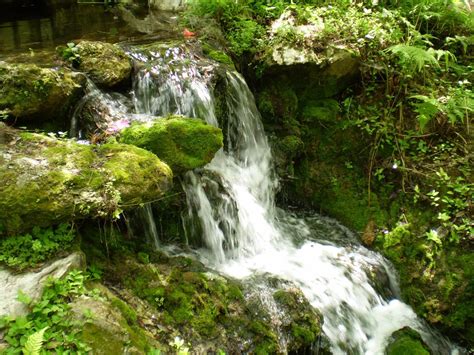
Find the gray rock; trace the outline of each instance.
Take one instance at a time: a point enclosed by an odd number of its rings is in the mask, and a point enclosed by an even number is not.
[[[186,4],[186,0],[149,0],[149,6],[156,9],[164,11],[176,11],[183,10]]]
[[[70,271],[74,269],[82,269],[85,263],[85,259],[82,253],[76,252],[64,258],[52,262],[42,267],[38,270],[28,272],[20,274],[15,274],[5,268],[0,268],[0,289],[2,293],[2,297],[0,297],[0,317],[9,315],[18,316],[26,314],[28,310],[26,305],[17,300],[18,295],[20,291],[22,292],[33,300],[36,300],[40,298],[46,281],[49,277],[60,278],[64,276]]]

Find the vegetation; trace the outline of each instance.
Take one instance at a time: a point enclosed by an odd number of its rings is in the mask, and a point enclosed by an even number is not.
[[[32,229],[31,233],[0,239],[0,263],[4,263],[9,267],[19,270],[36,266],[40,263],[45,261],[51,258],[60,252],[64,252],[70,249],[73,240],[75,236],[75,232],[73,227],[67,224],[61,224],[55,228],[49,227],[43,229],[37,226]]]
[[[69,304],[73,299],[85,294],[93,295],[93,291],[87,291],[85,287],[86,275],[79,271],[73,271],[60,280],[52,279],[48,281],[41,297],[36,303],[21,293],[18,298],[29,307],[30,311],[26,316],[14,317],[5,317],[0,320],[0,328],[5,332],[4,339],[10,347],[5,350],[5,354],[17,354],[37,351],[43,349],[49,352],[62,353],[83,353],[91,350],[80,340],[81,323],[75,323],[72,319],[71,308]]]
[[[267,130],[276,136],[275,147],[280,157],[279,173],[285,181],[281,194],[295,203],[319,208],[354,228],[371,236],[367,240],[376,240],[376,244],[395,264],[400,272],[404,297],[420,315],[469,344],[474,342],[473,333],[465,330],[473,328],[472,310],[473,280],[469,267],[473,259],[474,241],[472,155],[472,119],[474,108],[472,53],[474,29],[474,16],[464,3],[444,0],[318,1],[195,0],[185,20],[197,29],[202,25],[199,15],[222,30],[203,30],[203,39],[215,43],[226,43],[235,62],[249,64],[241,67],[253,83]],[[360,79],[355,81],[349,74],[335,82],[330,78],[348,64],[337,65],[334,54],[342,50],[349,53],[359,62],[354,68]],[[295,65],[281,54],[287,48],[295,49],[301,65]],[[279,65],[286,61],[286,68],[275,66],[275,60]]]
[[[472,127],[474,105],[473,80],[474,12],[457,0],[192,0],[183,17],[183,26],[197,34],[186,37],[186,45],[199,39],[203,55],[244,73],[252,87],[273,147],[282,184],[280,200],[297,206],[316,208],[362,233],[365,244],[382,252],[399,271],[402,296],[419,315],[468,348],[474,347],[474,237]],[[212,273],[199,262],[182,256],[170,257],[145,245],[143,226],[135,226],[128,211],[160,199],[161,205],[153,207],[164,240],[184,244],[180,212],[185,208],[180,187],[163,197],[175,177],[208,163],[223,146],[223,131],[198,119],[170,116],[151,123],[136,123],[100,144],[81,145],[75,140],[10,128],[0,122],[0,263],[19,273],[71,250],[78,233],[89,264],[89,274],[73,271],[61,280],[49,280],[39,301],[20,293],[19,299],[28,306],[28,315],[0,318],[0,331],[8,347],[0,351],[9,354],[108,352],[190,353],[196,345],[221,354],[217,344],[232,353],[251,352],[262,354],[281,352],[281,332],[285,333],[286,351],[306,352],[320,339],[323,318],[295,287],[276,289],[270,296],[285,316],[276,320],[242,283]],[[69,124],[67,112],[83,94],[85,81],[69,69],[48,69],[28,64],[1,64],[0,69],[0,119],[10,125],[59,129]],[[101,87],[116,88],[128,84],[133,68],[129,56],[118,45],[84,41],[58,49],[64,65],[84,72]],[[394,333],[386,349],[387,354],[431,353],[417,333],[407,328]],[[168,44],[142,45],[150,58],[166,55]],[[73,308],[81,300],[95,308],[78,317]],[[88,281],[102,283],[103,299],[85,286]],[[92,322],[94,316],[104,322]]]

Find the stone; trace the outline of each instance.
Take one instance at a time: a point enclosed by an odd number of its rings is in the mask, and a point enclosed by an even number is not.
[[[184,9],[186,4],[186,0],[148,0],[149,5],[150,7],[158,10],[167,11],[177,11],[182,10]]]
[[[17,300],[19,292],[21,292],[34,301],[40,298],[46,281],[49,277],[60,278],[64,276],[70,271],[76,269],[82,269],[85,264],[85,258],[82,253],[76,252],[65,257],[49,263],[41,267],[40,269],[19,274],[15,274],[7,269],[0,267],[0,290],[2,290],[2,297],[0,297],[0,317],[9,315],[12,316],[26,315],[29,311],[26,305]]]
[[[428,347],[424,342],[419,334],[414,330],[408,327],[405,327],[393,333],[390,340],[385,352],[386,355],[403,355],[407,354],[420,355],[428,355],[432,353]]]
[[[134,124],[130,127],[123,130],[120,136],[120,142],[135,145],[141,148],[151,151],[170,166],[174,173],[179,174],[189,170],[201,167],[210,162],[217,151],[223,147],[223,135],[221,129],[207,124],[200,119],[188,118],[180,116],[171,116],[167,118],[158,118],[152,122]]]
[[[60,140],[52,137],[0,127],[0,179],[2,183],[0,187],[0,231],[7,234],[19,233],[35,226],[45,227],[51,225],[80,218],[114,217],[123,210],[129,209],[158,198],[172,186],[172,173],[170,168],[153,154],[145,150],[130,145],[113,143],[98,145],[89,145],[79,144],[73,140]]]
[[[89,41],[82,41],[76,46],[79,59],[78,69],[86,73],[97,85],[108,88],[115,87],[125,83],[130,80],[132,69],[131,59],[127,55],[124,50],[117,45],[103,42]]]
[[[61,120],[68,111],[79,99],[83,92],[83,85],[85,82],[85,78],[82,74],[76,73],[66,69],[48,68],[44,68],[30,64],[9,64],[0,62],[0,116],[15,119],[19,118],[22,124],[35,124],[46,121]]]

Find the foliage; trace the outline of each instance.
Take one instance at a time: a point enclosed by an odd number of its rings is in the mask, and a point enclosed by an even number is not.
[[[44,339],[44,333],[48,328],[49,327],[44,327],[44,328],[30,335],[27,340],[22,350],[23,354],[26,355],[39,355],[43,345]]]
[[[61,224],[55,228],[51,227],[43,229],[35,226],[31,232],[23,235],[8,237],[0,240],[0,262],[5,264],[10,267],[20,270],[36,266],[40,263],[52,258],[60,252],[70,249],[73,240],[75,236],[74,228],[70,225],[66,224]]]
[[[406,299],[431,322],[456,327],[456,332],[465,332],[471,321],[472,304],[464,300],[464,294],[469,294],[469,274],[464,266],[455,265],[451,262],[453,255],[469,253],[473,246],[472,127],[471,123],[474,108],[472,55],[474,32],[474,13],[459,1],[443,0],[369,0],[347,1],[222,0],[211,2],[195,0],[191,11],[214,4],[201,13],[220,27],[231,50],[234,61],[250,62],[245,70],[254,69],[253,76],[257,78],[258,104],[268,129],[276,134],[276,147],[286,160],[282,175],[289,176],[289,184],[302,195],[338,218],[352,216],[362,208],[348,208],[351,197],[367,207],[371,218],[377,225],[379,246],[400,269]],[[284,47],[294,48],[323,66],[335,51],[342,49],[354,54],[360,61],[361,83],[341,93],[324,96],[339,101],[334,110],[324,107],[312,97],[306,98],[316,85],[280,80],[277,75],[292,75],[298,72],[296,66],[268,76],[272,82],[258,81],[275,50]],[[318,178],[318,189],[340,203],[337,209],[329,210],[328,205],[311,186]],[[341,145],[336,155],[327,154],[332,145]],[[325,170],[329,170],[326,185],[321,182]],[[368,197],[358,196],[366,185]],[[361,218],[361,224],[367,223],[367,218]],[[445,304],[452,298],[451,307]]]
[[[50,352],[61,353],[83,353],[90,350],[80,339],[80,324],[76,324],[71,319],[71,308],[69,304],[73,299],[82,295],[94,293],[86,290],[84,283],[87,281],[87,277],[80,271],[72,271],[62,279],[49,279],[44,289],[43,294],[39,301],[34,303],[24,295],[19,295],[19,299],[29,306],[30,313],[25,316],[13,317],[3,317],[0,321],[0,328],[5,332],[4,339],[10,347],[5,350],[5,354],[19,354],[23,348],[38,349],[40,334],[43,339],[43,349]]]
[[[70,62],[73,66],[77,66],[80,64],[81,58],[79,53],[79,49],[74,42],[69,42],[66,47],[60,47],[59,50],[61,56],[63,60]]]

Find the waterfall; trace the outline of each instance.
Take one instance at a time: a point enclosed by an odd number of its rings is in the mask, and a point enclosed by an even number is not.
[[[298,216],[277,208],[274,199],[278,183],[272,168],[272,154],[253,97],[242,76],[235,72],[226,72],[225,77],[225,118],[222,129],[226,132],[226,145],[203,170],[187,173],[183,184],[188,204],[187,218],[194,220],[194,233],[202,235],[203,245],[198,255],[206,265],[232,277],[248,279],[256,275],[269,274],[291,282],[300,288],[312,305],[324,314],[323,331],[329,337],[333,354],[382,354],[392,332],[407,326],[415,328],[436,353],[443,354],[453,348],[439,336],[434,336],[408,305],[395,298],[399,293],[395,275],[390,265],[382,256],[361,246],[351,232],[333,220],[319,216]],[[192,56],[181,48],[172,48],[163,53],[131,53],[132,57],[144,63],[134,79],[135,108],[139,114],[160,115],[174,113],[203,118],[210,124],[217,125],[214,99],[206,67],[198,68]],[[376,271],[385,275],[391,286],[387,296],[377,292],[374,280],[369,276]]]

